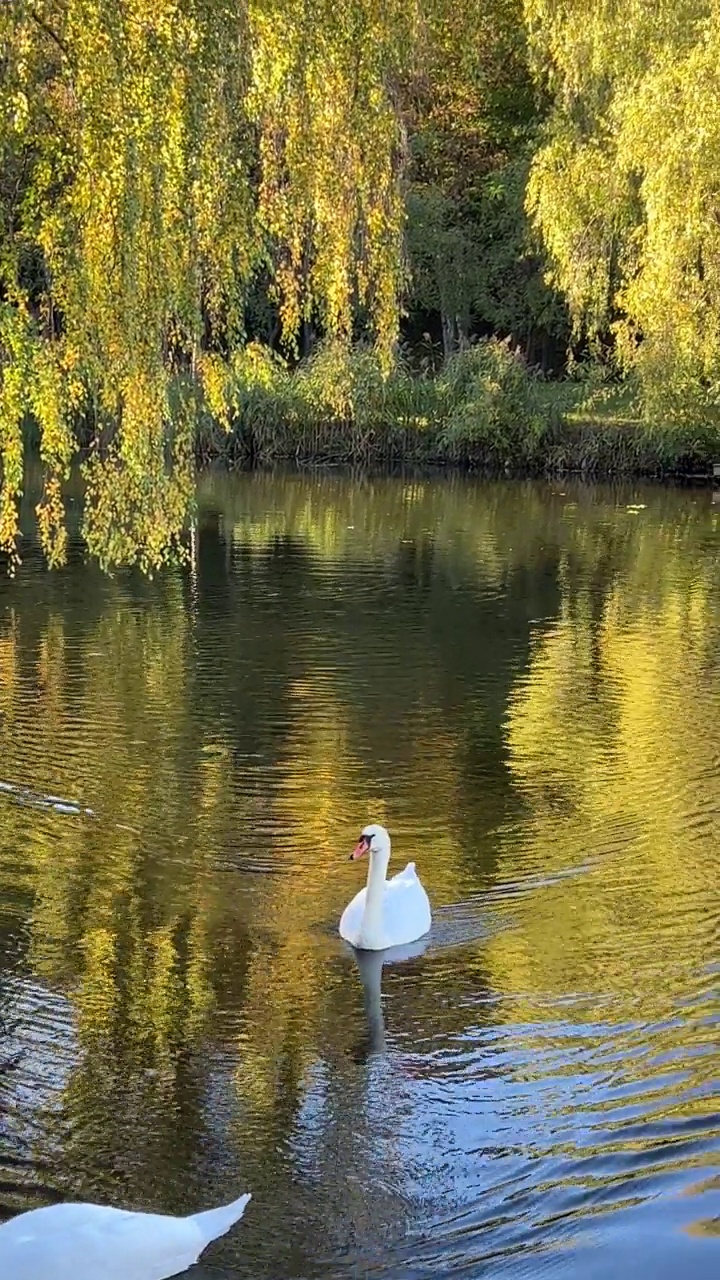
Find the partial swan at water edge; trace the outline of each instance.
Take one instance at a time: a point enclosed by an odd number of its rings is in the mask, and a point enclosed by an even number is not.
[[[229,1205],[184,1217],[128,1211],[93,1204],[61,1203],[23,1213],[0,1226],[0,1276],[9,1280],[101,1280],[168,1280],[195,1264],[209,1243],[226,1233],[242,1216],[251,1196],[247,1193]]]

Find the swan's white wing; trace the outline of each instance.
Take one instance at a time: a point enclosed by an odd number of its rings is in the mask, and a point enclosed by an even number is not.
[[[0,1227],[0,1275],[13,1280],[97,1280],[102,1276],[103,1280],[168,1280],[194,1264],[210,1240],[223,1233],[242,1215],[248,1198],[244,1197],[226,1209],[185,1217],[135,1213],[97,1205],[61,1204],[23,1214]]]
[[[398,873],[387,882],[387,889],[396,884],[399,887],[409,881],[419,883],[416,871],[416,865],[414,861],[408,863],[404,869]]]
[[[58,1205],[23,1215],[0,1228],[0,1274],[18,1280],[93,1280],[102,1275],[103,1280],[164,1280],[179,1273],[197,1261],[204,1244],[200,1230],[191,1219],[134,1214],[94,1205]]]
[[[405,945],[425,935],[431,927],[431,913],[428,897],[416,873],[414,863],[409,863],[406,868],[387,882],[383,903],[383,925],[386,947]]]

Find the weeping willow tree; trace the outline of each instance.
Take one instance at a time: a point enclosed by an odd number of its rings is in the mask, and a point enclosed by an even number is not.
[[[554,107],[543,147],[536,153],[527,198],[552,259],[554,278],[569,299],[577,329],[593,335],[614,331],[621,360],[639,377],[647,410],[684,422],[717,422],[720,405],[720,8],[715,0],[584,0],[525,0],[525,11],[536,67],[552,91]]]
[[[18,561],[18,502],[23,486],[23,426],[31,418],[38,426],[45,479],[37,514],[42,544],[51,565],[67,555],[63,485],[80,440],[87,448],[84,535],[91,552],[106,566],[138,562],[150,572],[178,550],[192,485],[193,387],[218,383],[218,358],[229,358],[243,340],[244,301],[255,272],[269,270],[288,344],[311,311],[329,333],[345,338],[360,313],[386,353],[394,340],[402,271],[403,205],[399,182],[404,140],[397,105],[398,85],[423,46],[427,11],[448,1],[350,0],[344,6],[324,0],[67,0],[10,0],[0,7],[0,356],[2,376],[0,391],[0,549]]]

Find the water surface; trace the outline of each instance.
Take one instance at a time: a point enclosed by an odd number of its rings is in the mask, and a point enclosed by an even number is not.
[[[31,544],[18,579],[0,582],[0,1064],[0,1218],[63,1197],[180,1213],[254,1191],[244,1223],[207,1253],[197,1274],[211,1280],[457,1276],[716,1277],[720,1272],[719,930],[720,926],[720,531],[711,493],[473,481],[219,475],[204,479],[189,565],[148,584],[132,573],[106,579],[74,550],[68,569],[49,575]],[[359,962],[335,935],[338,917],[364,874],[345,857],[367,820],[385,821],[393,834],[393,866],[415,858],[436,912],[426,949],[401,963]]]

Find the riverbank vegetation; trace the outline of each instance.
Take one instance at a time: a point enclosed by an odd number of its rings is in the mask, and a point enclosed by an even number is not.
[[[330,342],[294,368],[268,348],[251,343],[231,361],[218,361],[206,369],[202,393],[191,383],[185,390],[196,399],[196,453],[200,464],[221,459],[231,464],[268,463],[279,461],[350,463],[407,462],[491,468],[512,473],[610,475],[708,475],[719,442],[713,426],[648,423],[643,417],[639,390],[629,378],[619,379],[601,365],[587,363],[563,380],[547,379],[504,340],[483,339],[448,358],[437,373],[415,367],[410,359],[397,358],[387,373],[375,351]]]
[[[719,17],[711,0],[683,0],[669,10],[638,0],[620,13],[600,0],[489,0],[349,1],[301,7],[288,0],[118,0],[11,0],[0,8],[0,549],[16,559],[25,441],[36,437],[46,472],[37,519],[48,561],[61,564],[66,554],[64,490],[72,462],[81,458],[85,477],[84,538],[103,565],[137,562],[152,570],[177,551],[192,496],[196,458],[407,458],[535,470],[707,472],[720,446],[720,202]]]

